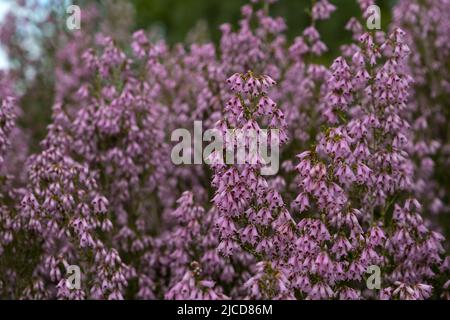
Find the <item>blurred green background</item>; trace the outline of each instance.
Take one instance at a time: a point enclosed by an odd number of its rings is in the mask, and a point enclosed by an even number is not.
[[[202,39],[190,39],[196,42],[200,40],[219,43],[221,35],[219,29],[220,24],[230,22],[237,29],[237,23],[241,17],[240,10],[242,6],[251,2],[250,0],[19,0],[31,3],[38,3],[40,8],[52,8],[65,15],[64,8],[71,4],[79,4],[83,9],[86,5],[95,3],[99,5],[101,16],[117,23],[113,29],[114,33],[127,32],[129,26],[135,30],[140,29],[151,30],[155,36],[164,38],[171,44],[179,42],[189,42],[189,36],[195,28],[197,35],[203,35]],[[320,22],[317,26],[323,39],[330,50],[325,58],[330,58],[338,55],[340,45],[351,42],[351,34],[343,28],[351,17],[360,17],[361,15],[357,0],[328,0],[338,8],[328,20]],[[287,35],[290,41],[301,33],[304,28],[309,25],[310,19],[307,12],[311,7],[313,0],[279,0],[270,6],[270,12],[272,16],[282,16],[286,21],[288,26]],[[385,31],[391,20],[391,8],[398,0],[376,0],[376,4],[381,7],[382,26]],[[8,9],[13,9],[18,0],[0,0],[0,21]],[[0,50],[0,67],[5,60]],[[38,15],[34,11],[31,15]]]

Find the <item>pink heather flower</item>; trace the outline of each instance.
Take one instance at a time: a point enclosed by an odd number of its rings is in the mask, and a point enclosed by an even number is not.
[[[312,10],[312,16],[314,20],[325,20],[329,18],[332,12],[333,13],[336,9],[336,7],[328,2],[327,0],[319,0],[314,6]]]

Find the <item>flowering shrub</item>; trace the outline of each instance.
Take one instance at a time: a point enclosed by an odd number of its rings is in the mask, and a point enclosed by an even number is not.
[[[116,25],[128,31],[131,17],[126,15],[112,24],[106,20],[96,24],[101,14],[95,6],[85,7],[81,31],[58,30],[39,39],[43,49],[48,41],[56,44],[48,65],[28,55],[22,44],[21,17],[10,13],[0,27],[0,37],[8,55],[17,57],[11,69],[0,74],[0,298],[22,299],[450,299],[449,216],[450,188],[447,169],[450,161],[449,122],[449,1],[399,1],[393,10],[393,19],[388,32],[366,29],[367,10],[375,1],[358,1],[362,12],[341,28],[352,33],[352,42],[341,46],[341,55],[326,63],[327,46],[319,33],[320,24],[340,8],[326,0],[312,1],[307,27],[290,42],[286,34],[287,26],[283,18],[269,15],[273,0],[253,0],[242,8],[238,27],[223,23],[220,43],[167,44],[143,31],[115,33]],[[182,128],[192,132],[194,121],[200,121],[223,140],[223,150],[212,151],[206,165],[175,165],[171,160],[171,131]],[[252,150],[243,132],[253,132],[272,142],[268,151],[280,157],[281,169],[268,175],[263,172],[268,159]],[[47,97],[35,102],[45,105],[49,119],[32,122],[36,87]],[[36,24],[59,26],[61,20],[52,16]],[[73,265],[79,269],[79,286],[71,284]],[[198,151],[190,145],[183,150],[189,157]],[[110,13],[121,10],[120,2],[113,2]],[[239,162],[239,149],[251,157]],[[26,66],[33,69],[36,77],[27,76]]]

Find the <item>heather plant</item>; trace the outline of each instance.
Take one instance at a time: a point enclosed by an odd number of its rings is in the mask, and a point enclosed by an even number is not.
[[[14,290],[17,274],[13,266],[15,264],[9,264],[8,261],[14,252],[10,250],[16,231],[20,228],[19,215],[15,205],[20,199],[20,192],[16,189],[16,184],[21,181],[21,177],[15,174],[14,170],[16,169],[14,161],[17,160],[19,164],[23,154],[15,148],[23,141],[20,138],[21,132],[17,125],[17,119],[20,110],[17,105],[17,100],[14,96],[10,86],[7,82],[9,75],[3,72],[0,79],[2,82],[0,104],[0,259],[6,263],[0,263],[0,297],[6,298],[15,294]],[[13,140],[17,138],[18,144]]]
[[[211,299],[227,298],[223,293],[225,289],[233,296],[237,296],[247,274],[246,272],[238,273],[236,269],[245,270],[245,265],[252,261],[252,257],[242,252],[236,252],[234,259],[226,259],[216,250],[219,243],[217,236],[217,221],[220,217],[218,211],[214,208],[207,212],[201,207],[195,206],[192,192],[185,192],[178,201],[179,206],[171,215],[176,223],[173,228],[159,239],[160,252],[157,254],[161,256],[160,262],[162,267],[170,269],[165,271],[171,275],[171,287],[166,294],[165,298],[178,298],[183,297],[192,299],[201,297],[202,292]],[[195,283],[195,287],[185,293],[178,288],[188,285],[189,282]]]
[[[30,157],[28,161],[28,182],[23,192],[17,218],[18,227],[16,241],[11,244],[11,250],[17,254],[30,269],[31,273],[16,290],[19,298],[38,299],[42,298],[79,299],[89,298],[96,299],[121,299],[127,283],[126,279],[133,271],[123,264],[115,248],[110,248],[104,244],[113,226],[108,216],[108,200],[99,193],[95,178],[86,165],[78,163],[68,155],[68,146],[71,142],[71,137],[64,132],[63,127],[67,119],[56,107],[53,124],[49,126],[49,134],[42,143],[43,151]],[[83,287],[69,290],[64,276],[69,265],[78,265],[82,271]]]
[[[295,202],[304,218],[300,221],[298,226],[302,233],[298,243],[299,257],[299,289],[311,298],[330,298],[336,296],[342,299],[355,299],[363,296],[357,283],[362,281],[369,265],[380,265],[384,274],[383,285],[388,287],[382,290],[381,298],[392,298],[399,295],[401,299],[422,299],[431,296],[431,287],[428,282],[434,275],[432,268],[439,265],[443,249],[440,243],[444,238],[437,233],[428,230],[419,214],[421,206],[417,200],[409,198],[412,191],[412,164],[407,152],[409,132],[409,125],[401,112],[407,107],[409,88],[412,79],[406,72],[406,58],[410,50],[404,40],[404,31],[397,30],[379,47],[369,33],[363,34],[360,39],[361,45],[348,63],[343,57],[335,60],[331,68],[331,75],[327,82],[327,93],[322,102],[323,113],[330,124],[320,136],[317,144],[314,148],[299,155],[300,163],[297,168],[302,179],[300,184],[301,192]],[[355,282],[354,286],[348,286],[349,282]]]
[[[256,266],[256,275],[248,280],[245,285],[249,291],[249,296],[255,298],[276,298],[289,297],[293,294],[287,290],[287,280],[283,269],[295,237],[293,229],[293,221],[285,206],[282,198],[275,188],[271,188],[265,178],[261,174],[261,168],[266,161],[254,151],[248,143],[244,143],[242,151],[252,157],[256,157],[255,161],[248,161],[242,165],[228,165],[229,162],[220,161],[221,153],[217,151],[211,155],[211,164],[215,171],[212,182],[217,189],[213,202],[221,213],[217,222],[221,241],[217,249],[225,256],[232,256],[237,250],[242,249],[254,255],[258,262]],[[283,112],[267,94],[269,88],[276,82],[268,76],[257,76],[250,72],[244,74],[237,73],[227,80],[234,95],[229,101],[226,107],[225,119],[217,124],[219,130],[224,134],[227,129],[239,129],[261,131],[260,125],[266,125],[270,128],[279,130],[276,135],[270,130],[266,140],[274,140],[282,144],[286,142],[287,138],[285,131],[286,124]],[[224,137],[225,147],[229,151],[241,147],[236,144],[238,139],[231,139]]]
[[[351,34],[351,40],[341,47],[341,56],[326,62],[330,53],[319,31],[344,6],[328,0],[311,0],[306,27],[290,41],[286,19],[271,14],[277,0],[253,0],[242,8],[238,25],[223,23],[219,44],[192,33],[188,41],[171,45],[148,30],[131,31],[134,13],[130,6],[115,0],[107,7],[81,2],[81,30],[65,30],[64,10],[27,21],[26,12],[40,7],[32,1],[19,2],[0,25],[0,38],[12,68],[0,76],[0,298],[12,299],[448,299],[450,294],[450,261],[443,233],[448,232],[448,109],[449,76],[448,61],[448,1],[400,1],[395,5],[389,35],[381,30],[366,31],[367,9],[377,1],[357,0],[362,12],[337,30]],[[193,133],[197,120],[221,143],[203,165],[176,164],[171,162],[172,133],[179,129]],[[40,55],[29,54],[26,38],[33,36]],[[192,158],[198,151],[194,143],[181,151]],[[266,171],[275,156],[281,170]],[[374,286],[369,275],[373,269],[377,278]],[[23,24],[39,32],[23,32]],[[202,131],[199,141],[207,142]]]
[[[64,129],[72,140],[68,147],[69,153],[86,163],[92,171],[98,173],[98,181],[102,191],[108,199],[113,212],[112,219],[117,227],[112,240],[118,251],[123,254],[127,262],[138,261],[144,257],[150,243],[149,233],[158,232],[164,211],[171,203],[171,195],[167,195],[166,172],[171,165],[167,146],[164,141],[165,136],[164,127],[165,108],[157,99],[160,90],[154,85],[155,78],[165,69],[158,69],[157,56],[143,56],[144,62],[127,57],[125,53],[114,44],[111,38],[98,36],[99,54],[91,50],[85,52],[82,58],[90,72],[88,78],[75,95],[84,107],[76,110],[78,105],[68,104],[69,111],[67,115],[68,120]],[[144,69],[137,75],[134,64],[144,64]],[[141,48],[136,42],[134,46],[135,53],[139,54]],[[135,271],[140,275],[140,271],[138,267]],[[74,114],[71,118],[70,111]]]
[[[299,150],[306,148],[315,141],[317,132],[323,121],[320,110],[316,107],[319,103],[329,71],[327,67],[317,62],[327,50],[326,44],[322,42],[317,27],[320,22],[329,18],[336,8],[327,1],[320,1],[312,5],[310,17],[310,25],[303,31],[301,36],[296,37],[293,42],[287,50],[286,57],[288,62],[282,76],[279,90],[274,92],[275,97],[282,104],[285,112],[290,141],[283,151],[287,158],[282,165],[283,169],[286,173],[283,177],[285,187],[287,191],[286,198],[291,202],[296,196],[296,184],[294,171],[295,167],[292,159]]]
[[[14,99],[11,97],[2,98],[0,113],[0,170],[1,187],[0,192],[0,207],[1,212],[0,219],[1,223],[0,236],[0,255],[2,255],[5,249],[4,247],[8,245],[12,240],[12,236],[14,225],[14,214],[11,209],[7,205],[12,192],[11,187],[11,177],[9,177],[5,171],[5,158],[10,150],[11,140],[11,135],[16,125],[15,121],[16,119],[16,107]]]
[[[416,167],[414,176],[416,180],[415,187],[417,195],[422,199],[427,209],[427,218],[433,220],[436,227],[441,228],[447,232],[449,206],[448,183],[448,155],[449,146],[448,122],[449,118],[447,96],[449,92],[449,58],[450,50],[446,39],[449,28],[449,3],[445,1],[400,1],[394,9],[394,26],[400,26],[406,30],[406,40],[411,49],[408,66],[414,79],[414,85],[411,95],[411,124],[415,134],[411,151],[415,159]]]
[[[414,189],[417,196],[424,204],[424,217],[431,222],[434,228],[445,233],[448,239],[448,217],[449,209],[448,176],[448,143],[449,139],[448,130],[448,106],[447,97],[449,90],[449,47],[446,39],[449,28],[449,4],[445,1],[400,1],[394,9],[393,14],[393,25],[407,29],[406,39],[411,49],[408,66],[415,81],[409,102],[411,111],[410,119],[413,129],[413,142],[410,152],[415,160]],[[449,272],[448,260],[446,260],[441,267],[442,274],[440,283],[444,283],[442,297],[448,296],[449,279]],[[448,240],[445,246],[448,248]]]

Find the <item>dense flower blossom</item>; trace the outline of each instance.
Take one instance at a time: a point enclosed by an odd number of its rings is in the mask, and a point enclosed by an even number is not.
[[[264,160],[259,153],[252,150],[248,144],[243,147],[248,156],[257,158],[254,162],[248,160],[242,165],[228,165],[216,161],[217,154],[212,155],[212,166],[215,171],[212,183],[217,189],[215,196],[213,200],[220,213],[217,223],[221,241],[217,248],[224,256],[233,256],[239,249],[243,249],[253,254],[259,262],[256,268],[257,275],[248,280],[246,286],[253,297],[262,298],[268,298],[281,297],[290,294],[287,290],[285,276],[282,275],[285,261],[291,249],[295,237],[293,220],[285,206],[282,198],[278,191],[270,187],[267,181],[261,174],[261,168],[264,164]],[[268,90],[276,83],[268,76],[256,76],[251,72],[244,74],[235,74],[227,80],[231,89],[235,94],[229,101],[226,107],[225,119],[217,124],[218,130],[239,129],[261,131],[260,123],[268,125],[270,129],[279,129],[279,136],[273,136],[271,130],[266,138],[281,144],[286,143],[285,123],[283,111],[267,95]],[[237,140],[233,138],[228,140],[225,136],[226,149],[235,148]],[[274,287],[265,285],[265,281],[274,282]]]
[[[237,274],[236,269],[245,269],[248,264],[252,262],[252,257],[242,252],[236,255],[235,259],[226,259],[216,250],[219,243],[217,236],[217,227],[216,222],[219,218],[218,211],[214,208],[207,212],[202,207],[195,205],[193,192],[184,192],[181,197],[177,200],[178,206],[169,216],[173,228],[162,234],[154,243],[155,252],[149,252],[145,257],[153,262],[147,266],[150,273],[171,274],[168,284],[158,279],[153,280],[159,285],[177,288],[176,284],[180,282],[185,283],[188,276],[197,279],[205,278],[216,283],[216,290],[224,291],[221,285],[229,287],[234,285],[229,291],[229,295],[236,295],[246,277],[246,273]]]
[[[327,92],[322,103],[324,115],[328,122],[336,124],[322,133],[315,149],[299,154],[300,162],[297,168],[302,178],[300,183],[301,191],[295,202],[301,213],[323,212],[319,218],[303,218],[297,226],[303,232],[297,243],[300,258],[294,257],[293,266],[299,269],[299,289],[313,299],[320,298],[342,297],[342,290],[347,290],[341,283],[363,279],[369,265],[386,266],[386,257],[391,256],[396,261],[394,270],[389,271],[385,282],[395,282],[396,289],[383,291],[382,297],[392,297],[402,290],[404,283],[417,286],[416,298],[428,298],[432,288],[425,280],[433,277],[432,266],[439,264],[443,237],[427,229],[419,214],[420,204],[416,199],[407,199],[402,207],[394,202],[401,200],[411,189],[412,165],[407,153],[409,125],[401,116],[408,100],[408,91],[411,78],[405,71],[405,63],[409,50],[404,42],[404,32],[397,28],[382,46],[376,46],[370,34],[361,35],[361,48],[355,52],[350,62],[342,58],[337,58],[331,67],[331,74],[327,83]],[[326,241],[334,240],[331,252],[323,251]],[[393,231],[388,233],[382,229],[389,225]],[[383,64],[376,61],[383,56],[387,58]],[[312,274],[316,283],[311,283]],[[358,292],[354,297],[363,297]]]
[[[29,159],[29,182],[22,199],[19,218],[21,229],[37,238],[25,239],[25,243],[42,252],[42,256],[37,261],[30,261],[36,277],[31,286],[23,289],[23,297],[27,298],[52,297],[52,291],[45,288],[50,285],[56,286],[58,298],[67,298],[122,299],[127,280],[133,271],[123,264],[116,250],[107,247],[102,240],[101,232],[109,233],[113,227],[108,215],[108,200],[98,193],[96,180],[87,167],[76,162],[66,154],[67,139],[61,127],[62,117],[52,125],[48,137],[43,143],[44,149],[40,154],[34,155]],[[64,276],[66,267],[72,264],[79,265],[83,270],[84,286],[73,291],[68,289]],[[52,280],[49,284],[36,286],[48,277]]]
[[[6,246],[13,241],[13,234],[16,223],[13,210],[6,205],[7,200],[13,195],[10,194],[14,191],[10,189],[10,178],[4,172],[4,166],[5,158],[11,146],[11,135],[16,125],[16,106],[15,101],[11,96],[0,100],[0,178],[2,181],[0,188],[0,258],[3,254]]]
[[[411,124],[415,134],[411,150],[416,159],[415,178],[415,189],[417,196],[421,198],[428,211],[433,214],[427,218],[433,219],[433,215],[449,212],[447,181],[447,171],[439,168],[448,166],[448,154],[449,146],[448,125],[441,126],[431,125],[435,123],[448,123],[448,101],[447,96],[450,91],[449,81],[450,75],[447,67],[450,56],[450,48],[446,40],[450,26],[449,19],[450,4],[446,1],[400,1],[394,9],[394,24],[410,30],[406,35],[407,42],[411,49],[411,53],[409,57],[409,67],[415,81],[412,93],[413,97],[410,102],[411,110]],[[439,175],[443,179],[434,179]]]
[[[221,38],[218,44],[202,39],[201,30],[194,30],[186,42],[172,45],[144,30],[130,32],[133,21],[129,5],[114,0],[106,9],[95,3],[83,8],[82,31],[61,30],[53,15],[27,21],[21,14],[8,13],[0,27],[1,44],[11,61],[11,70],[0,74],[0,299],[394,299],[411,300],[436,298],[450,299],[450,257],[444,257],[449,244],[441,233],[448,234],[449,189],[447,168],[450,160],[448,96],[450,91],[449,0],[400,0],[394,7],[390,33],[364,30],[373,0],[357,0],[361,14],[340,27],[352,33],[337,59],[320,33],[323,21],[332,18],[339,4],[325,0],[311,0],[306,27],[291,38],[284,18],[270,15],[275,0],[253,0],[241,8],[241,17],[237,26],[225,22],[220,28]],[[171,162],[171,133],[180,127],[193,134],[195,121],[201,121],[204,129],[214,128],[224,144],[208,158],[205,165],[176,165]],[[27,34],[20,30],[26,22],[43,31],[36,44],[49,59],[39,59],[27,51]],[[369,289],[368,271],[380,268],[380,289]],[[265,176],[270,154],[279,160],[280,171]],[[70,281],[72,267],[81,271],[80,287],[72,287]],[[40,8],[20,1],[17,5],[23,12]],[[182,151],[193,157],[198,152],[196,144]],[[253,133],[260,137],[255,151]]]

